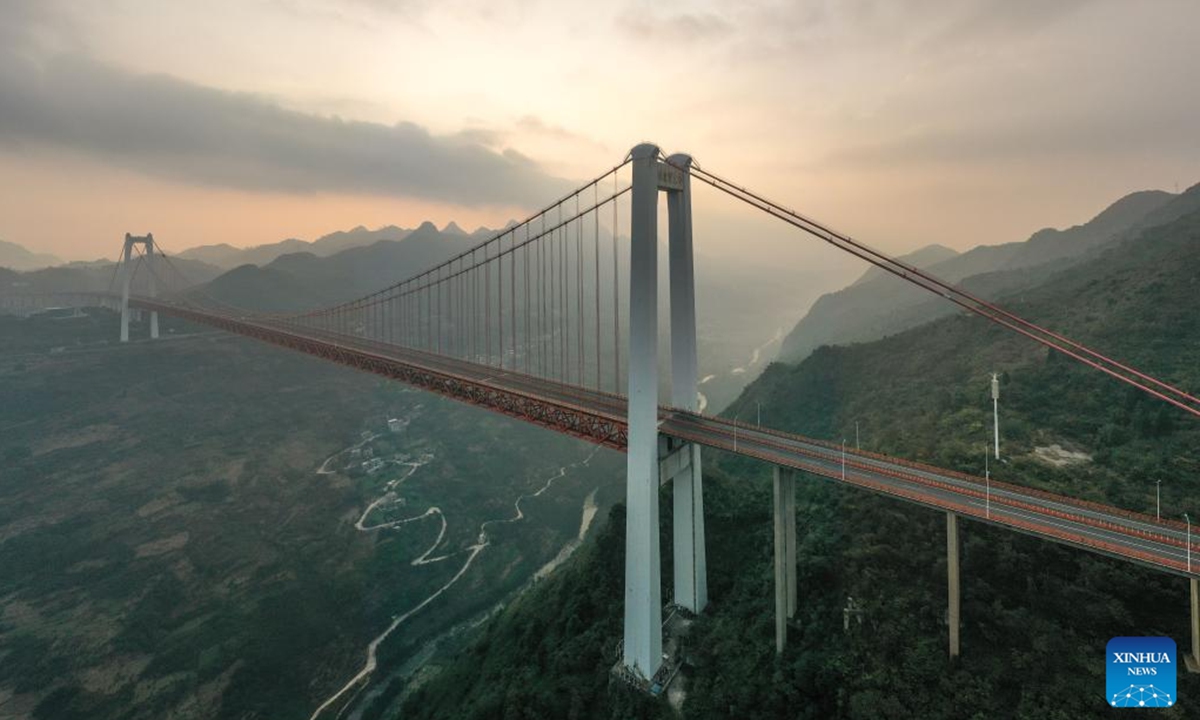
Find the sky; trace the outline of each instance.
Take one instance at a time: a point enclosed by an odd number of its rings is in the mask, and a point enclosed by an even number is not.
[[[1140,189],[1184,189],[1200,180],[1200,94],[1195,88],[1200,3],[1192,1],[1056,0],[823,0],[711,2],[634,2],[402,0],[89,0],[0,0],[0,238],[70,260],[113,256],[125,232],[151,232],[170,250],[223,242],[247,246],[350,228],[456,221],[468,230],[521,217],[619,161],[645,139],[694,156],[699,164],[893,253],[937,242],[957,249],[1024,239],[1039,228],[1083,223],[1123,194]],[[708,252],[744,253],[748,242],[777,233],[711,194],[696,190],[697,235],[709,218]]]

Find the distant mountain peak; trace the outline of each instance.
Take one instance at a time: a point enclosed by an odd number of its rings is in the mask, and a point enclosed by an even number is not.
[[[54,255],[33,252],[16,243],[0,240],[0,267],[6,267],[19,271],[28,271],[62,264],[62,260]]]
[[[444,234],[460,235],[465,236],[466,232],[457,225],[455,221],[451,221],[440,231]]]
[[[419,232],[424,233],[435,233],[439,232],[437,227],[430,221],[423,221],[414,232],[415,233]]]

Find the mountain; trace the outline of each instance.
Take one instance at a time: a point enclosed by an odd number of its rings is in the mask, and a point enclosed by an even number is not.
[[[927,268],[957,256],[959,252],[941,245],[932,244],[897,258],[907,264],[920,268]],[[864,284],[880,278],[887,277],[888,273],[880,268],[872,266],[850,285],[854,286]]]
[[[51,254],[45,254],[35,253],[15,243],[0,240],[0,267],[21,271],[33,270],[61,264],[62,260]]]
[[[80,262],[18,273],[0,273],[0,292],[73,292],[106,291],[115,286],[115,262],[103,260],[91,262]],[[205,283],[221,274],[221,269],[199,260],[182,258],[172,258],[172,265],[190,284],[197,285]]]
[[[801,474],[797,489],[799,608],[784,654],[774,655],[771,468],[763,463],[707,451],[704,457],[709,607],[692,622],[684,641],[683,692],[670,701],[635,695],[611,679],[623,613],[623,511],[615,508],[608,524],[563,568],[484,624],[472,643],[442,654],[393,686],[364,718],[399,717],[414,720],[450,717],[695,718],[1006,718],[1029,717],[1095,717],[1104,644],[1118,635],[1163,635],[1187,642],[1187,585],[1171,575],[975,522],[962,525],[963,656],[946,663],[945,514]],[[950,316],[872,342],[819,349],[797,364],[773,364],[724,414],[749,417],[761,402],[764,425],[821,438],[853,437],[856,422],[862,426],[862,448],[979,473],[992,418],[987,383],[992,370],[1002,371],[1001,428],[1004,462],[991,468],[994,477],[1143,511],[1155,505],[1153,478],[1171,478],[1163,514],[1200,505],[1200,422],[978,317]],[[1192,391],[1200,386],[1200,323],[1193,300],[1200,277],[1200,211],[1134,235],[1001,301],[1004,306]],[[1074,467],[1058,467],[1041,460],[1038,449],[1056,443],[1089,454],[1092,460]],[[670,512],[662,513],[663,588],[670,584]],[[1179,695],[1200,693],[1200,677],[1180,672]],[[862,613],[843,615],[850,597]],[[670,508],[669,488],[659,502]]]
[[[473,246],[476,241],[465,234],[446,234],[427,221],[400,240],[381,240],[367,246],[350,248],[325,257],[309,252],[285,254],[262,266],[243,265],[213,280],[205,290],[206,294],[239,307],[274,312],[304,310],[353,299],[383,288],[405,277],[433,266]]]
[[[227,244],[205,245],[179,252],[178,257],[194,259],[226,269],[248,264],[263,266],[286,254],[307,252],[320,257],[326,257],[350,248],[368,245],[384,240],[399,241],[411,231],[390,225],[374,230],[359,226],[347,231],[340,231],[328,234],[310,242],[292,238],[278,242],[245,248],[236,248]]]
[[[328,234],[319,238],[312,243],[311,252],[322,257],[332,255],[347,249],[373,244],[382,240],[398,241],[403,239],[412,231],[393,225],[384,226],[376,230],[369,230],[360,225],[349,231],[340,231]]]
[[[444,234],[449,235],[457,235],[461,236],[466,235],[465,231],[453,221],[451,221],[440,231]]]
[[[977,248],[927,264],[914,263],[945,281],[980,290],[987,297],[995,297],[996,293],[1015,290],[1044,278],[1046,273],[1084,260],[1103,247],[1136,234],[1140,230],[1177,219],[1200,203],[1200,185],[1178,196],[1159,191],[1136,192],[1119,199],[1087,223],[1062,230],[1042,229],[1025,241]],[[784,340],[779,360],[797,363],[821,345],[835,345],[872,340],[953,313],[956,307],[946,302],[930,302],[930,293],[874,268],[849,287],[821,297]],[[925,247],[923,257],[936,258],[938,253]],[[982,275],[1007,272],[984,281]],[[1029,270],[1043,265],[1043,271],[1030,275]]]
[[[228,270],[244,264],[264,266],[286,254],[308,253],[317,257],[328,257],[352,248],[368,246],[381,241],[400,241],[407,237],[413,230],[391,225],[372,230],[360,225],[350,230],[330,233],[310,242],[292,238],[278,242],[245,248],[236,248],[227,244],[204,245],[179,252],[178,257],[193,259]],[[488,239],[499,231],[481,226],[469,235],[455,221],[450,221],[439,233],[448,237],[469,237],[478,242]],[[437,230],[436,226],[428,222],[421,225],[428,230]],[[516,224],[510,220],[504,230]]]

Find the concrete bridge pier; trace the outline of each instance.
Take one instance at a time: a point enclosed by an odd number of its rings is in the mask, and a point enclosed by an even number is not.
[[[788,621],[794,618],[797,607],[796,549],[795,470],[776,466],[774,470],[773,496],[774,516],[774,561],[776,628],[776,654],[781,654],[786,646]]]
[[[960,654],[960,626],[961,620],[960,593],[959,536],[957,515],[953,512],[946,512],[947,548],[948,598],[949,658],[954,661]]]
[[[671,167],[684,169],[673,188],[659,183],[659,190],[667,190],[668,230],[668,263],[671,361],[671,401],[674,406],[693,411],[699,411],[694,268],[690,192],[690,155],[676,154],[668,158]],[[699,445],[690,444],[685,449],[689,455],[687,468],[673,476],[673,514],[674,602],[696,614],[707,606],[706,562],[701,458]]]
[[[1189,581],[1190,591],[1190,618],[1191,640],[1191,653],[1185,656],[1187,670],[1193,673],[1200,673],[1200,580],[1191,577]]]

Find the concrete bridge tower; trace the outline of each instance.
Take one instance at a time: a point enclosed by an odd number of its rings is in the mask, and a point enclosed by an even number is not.
[[[122,295],[120,311],[121,319],[120,342],[128,342],[129,336],[129,318],[130,314],[129,299],[133,273],[132,260],[134,245],[143,245],[145,249],[145,259],[147,264],[149,297],[157,297],[156,278],[154,265],[155,257],[155,247],[152,233],[141,237],[126,234],[121,259]],[[152,310],[150,320],[150,338],[155,339],[159,338],[158,325],[158,314]]]
[[[628,392],[627,510],[623,665],[649,680],[662,664],[662,619],[658,497],[660,480],[674,482],[674,598],[677,605],[698,613],[707,605],[702,489],[699,447],[692,444],[672,444],[658,434],[657,263],[658,192],[667,192],[671,363],[672,379],[671,404],[690,411],[698,409],[695,298],[693,266],[689,156],[675,155],[662,163],[658,146],[643,143],[632,150],[629,357]]]

